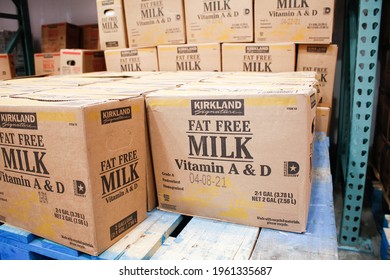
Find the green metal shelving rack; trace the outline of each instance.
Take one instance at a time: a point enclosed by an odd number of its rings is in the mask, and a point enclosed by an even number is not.
[[[371,131],[373,123],[373,110],[376,92],[376,78],[382,4],[382,0],[347,0],[345,9],[346,13],[345,18],[343,50],[343,56],[338,137],[338,154],[336,180],[342,182],[344,193],[344,202],[339,235],[339,248],[363,251],[371,251],[370,240],[365,240],[360,235],[360,228],[367,169]]]
[[[12,0],[16,8],[17,12],[16,14],[0,13],[0,18],[12,19],[18,21],[18,29],[16,33],[11,40],[6,49],[6,53],[12,53],[18,41],[20,40],[22,44],[24,59],[26,75],[34,75],[35,71],[34,66],[34,55],[29,14],[28,4],[27,0]]]

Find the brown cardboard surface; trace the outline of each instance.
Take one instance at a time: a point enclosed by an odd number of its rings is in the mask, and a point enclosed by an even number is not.
[[[332,107],[333,101],[334,84],[335,80],[337,58],[338,52],[338,46],[333,44],[331,45],[316,45],[311,44],[307,45],[299,45],[298,48],[297,67],[297,71],[316,71],[319,75],[319,82],[320,90],[322,95],[322,99],[319,103],[320,106],[327,107]]]
[[[46,24],[41,26],[41,52],[43,53],[58,52],[62,49],[71,48],[79,48],[80,46],[79,42],[80,38],[80,27],[76,25],[68,23],[54,23],[52,24]]]
[[[311,164],[316,103],[314,89],[309,87],[299,90],[282,92],[278,89],[240,91],[240,85],[235,88],[216,90],[198,90],[194,88],[186,90],[168,90],[151,93],[146,95],[147,110],[157,191],[160,209],[187,214],[255,226],[298,232],[305,232],[310,196]]]
[[[147,1],[139,0],[125,0],[124,2],[126,22],[129,46],[131,48],[154,47],[167,44],[182,44],[186,42],[185,33],[184,11],[183,0],[151,0]]]
[[[107,50],[105,52],[105,58],[107,71],[127,72],[136,71],[157,71],[159,70],[157,54],[157,50],[154,46],[149,48],[129,49]]]
[[[60,57],[60,52],[55,52],[57,53],[38,53],[34,54],[35,74],[38,75],[59,75],[60,73],[61,66]]]
[[[80,48],[85,49],[100,49],[99,34],[99,25],[97,24],[87,24],[89,25],[84,25],[80,26],[81,30],[81,40]]]
[[[105,60],[104,55],[104,50],[93,50],[71,49],[61,49],[61,75],[72,74],[76,74],[106,70]]]
[[[331,108],[327,107],[317,107],[316,116],[316,123],[315,128],[316,132],[324,132],[329,136],[330,127],[331,115]]]
[[[196,44],[174,45],[162,45],[157,47],[160,72],[161,71],[221,71],[221,47],[220,43],[211,43],[207,44]]]
[[[16,75],[15,70],[14,62],[14,58],[12,54],[0,54],[0,80],[12,79]]]
[[[37,235],[89,254],[97,255],[117,241],[146,217],[145,158],[145,132],[144,101],[142,97],[136,97],[120,100],[98,99],[68,99],[46,102],[30,96],[29,98],[0,98],[0,145],[2,156],[0,163],[0,217],[2,221],[27,230]]]
[[[233,44],[225,43],[222,46],[222,63],[223,71],[266,72],[290,72],[295,71],[295,63],[296,59],[295,44],[291,43],[272,44],[242,43]]]
[[[96,0],[98,21],[99,27],[99,31],[100,49],[105,50],[110,49],[127,48],[128,46],[126,26],[124,10],[123,0]]]
[[[253,0],[202,1],[185,0],[185,8],[186,26],[187,42],[191,44],[199,43],[228,42],[253,42]]]
[[[285,0],[254,0],[254,41],[259,43],[282,42],[309,43],[329,44],[332,43],[332,38],[335,0],[301,0],[297,1]]]

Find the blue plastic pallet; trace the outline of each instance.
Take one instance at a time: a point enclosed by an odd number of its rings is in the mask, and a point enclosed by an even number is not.
[[[329,145],[327,137],[323,134],[318,134],[314,145],[312,190],[307,229],[306,233],[302,234],[248,226],[194,217],[188,217],[178,214],[161,211],[156,209],[149,213],[147,219],[140,224],[132,231],[100,255],[95,257],[42,238],[23,230],[4,224],[0,226],[0,259],[38,259],[87,260],[95,259],[106,260],[143,260],[147,259],[160,260],[221,260],[300,259],[338,259],[337,238],[334,211],[332,177],[330,172]]]

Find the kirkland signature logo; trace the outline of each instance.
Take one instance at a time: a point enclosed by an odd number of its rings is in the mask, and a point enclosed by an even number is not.
[[[193,53],[197,53],[198,51],[198,47],[196,46],[189,46],[187,47],[177,47],[177,53],[180,54]]]
[[[307,48],[307,52],[316,53],[326,53],[327,51],[327,47],[325,46],[326,47],[320,46],[308,46]]]
[[[247,46],[246,49],[246,53],[269,53],[270,49],[269,50],[269,46]]]
[[[135,50],[131,50],[121,51],[121,57],[125,57],[136,56],[138,55],[138,51],[136,48]]]
[[[36,113],[31,113],[27,112],[23,113],[19,112],[0,112],[0,127],[3,128],[25,129],[32,129],[37,130],[38,128],[37,118]]]
[[[192,115],[230,115],[234,116],[239,115],[244,115],[244,99],[212,99],[210,100],[191,100],[191,105]]]
[[[132,112],[131,107],[121,107],[123,108],[119,108],[101,111],[101,124],[103,125],[130,119],[132,118]]]

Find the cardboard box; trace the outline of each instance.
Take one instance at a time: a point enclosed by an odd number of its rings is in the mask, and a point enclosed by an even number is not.
[[[34,54],[35,74],[38,75],[59,75],[61,71],[59,70],[61,69],[60,52],[55,52],[57,53],[38,53]]]
[[[302,0],[298,1],[284,0],[254,0],[254,20],[255,42],[264,43],[279,42],[311,43],[328,44],[332,43],[332,39],[334,15],[335,0]]]
[[[97,15],[98,17],[99,31],[100,49],[105,50],[110,49],[114,49],[127,48],[128,46],[126,26],[124,11],[123,0],[96,0],[97,8]]]
[[[327,107],[332,107],[333,96],[338,50],[338,46],[333,44],[331,45],[299,45],[298,48],[297,67],[297,71],[316,71],[319,75],[319,83],[322,99],[319,104],[320,106]]]
[[[77,74],[98,71],[104,71],[106,70],[104,54],[104,50],[93,50],[71,49],[61,49],[61,75],[70,74]]]
[[[130,49],[108,50],[105,51],[105,59],[107,71],[119,72],[140,71],[158,71],[159,69],[158,65],[157,50],[154,46],[150,48]]]
[[[233,89],[201,91],[195,89],[186,91],[174,90],[157,91],[146,95],[147,112],[159,206],[163,210],[260,227],[265,227],[297,232],[304,232],[306,228],[311,188],[311,163],[313,151],[314,126],[316,105],[314,89],[309,87],[288,92],[281,92],[277,89],[261,91],[261,89],[242,92],[239,86]]]
[[[11,54],[0,54],[0,80],[11,79],[16,75],[15,71],[14,60],[14,56]]]
[[[88,25],[84,25],[80,26],[81,30],[81,38],[80,47],[83,49],[100,49],[99,34],[99,25],[97,24],[90,24]]]
[[[150,0],[146,1],[142,0],[124,0],[125,8],[125,14],[129,45],[130,48],[153,47],[160,45],[171,44],[186,44],[183,0]]]
[[[221,71],[221,47],[220,43],[211,43],[207,44],[197,44],[175,45],[166,45],[158,46],[158,58],[160,71]]]
[[[79,42],[80,38],[80,27],[76,25],[68,23],[56,23],[54,24],[46,24],[41,26],[41,52],[43,53],[60,52],[61,49],[72,48],[80,48]]]
[[[238,43],[236,44],[224,43],[222,46],[222,67],[223,71],[273,72],[284,72],[295,71],[295,65],[296,57],[295,44],[291,43],[277,44],[260,44],[252,43],[242,44]]]
[[[318,105],[316,113],[316,118],[315,131],[318,132],[325,132],[328,137],[329,135],[330,130],[331,114],[331,108],[327,107],[319,107]]]
[[[29,231],[39,236],[91,255],[97,255],[113,244],[146,218],[145,159],[145,135],[144,100],[141,96],[122,98],[116,98],[108,93],[106,98],[93,98],[93,92],[90,99],[72,99],[46,102],[37,98],[35,101],[32,94],[27,98],[0,98],[0,144],[2,156],[0,162],[0,220]],[[69,89],[69,96],[75,95]]]
[[[201,1],[185,0],[186,30],[187,43],[191,44],[200,43],[223,42],[253,42],[253,0],[235,0]]]

